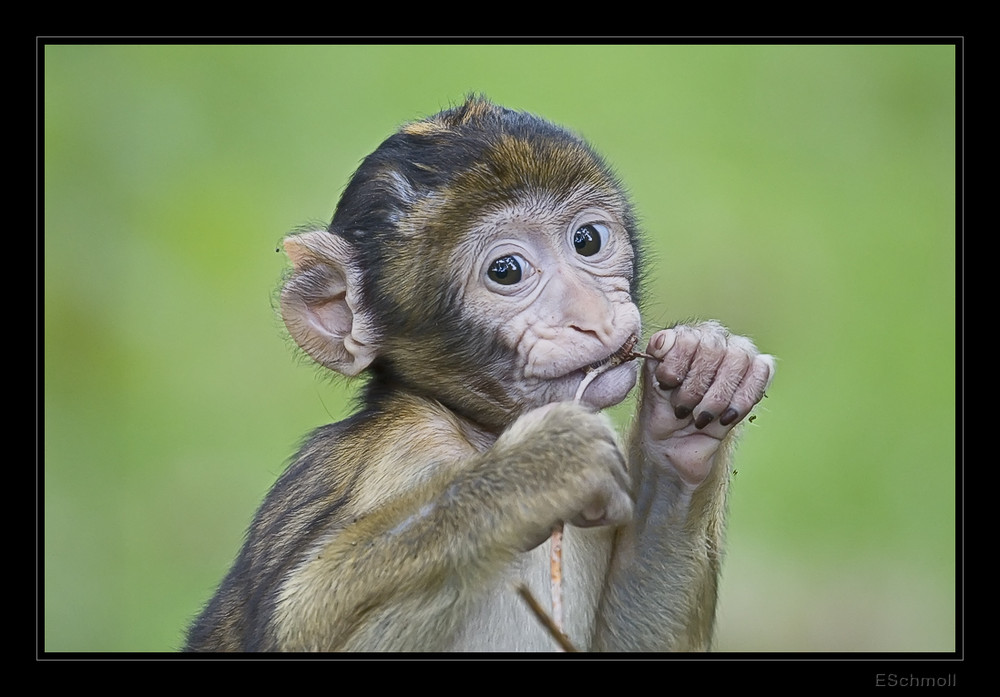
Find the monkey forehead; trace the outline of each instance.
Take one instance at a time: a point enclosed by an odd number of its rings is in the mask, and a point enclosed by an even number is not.
[[[628,206],[619,183],[600,157],[581,141],[544,138],[524,138],[505,133],[499,135],[469,167],[459,172],[442,192],[461,214],[462,208],[468,206],[474,211],[493,209],[519,201],[529,196],[566,201],[574,196],[595,200],[605,206],[624,209]]]
[[[407,125],[385,140],[358,168],[341,197],[330,228],[383,241],[388,237],[432,237],[431,244],[440,240],[440,231],[427,230],[425,221],[440,221],[450,229],[467,227],[469,220],[485,210],[510,204],[527,193],[547,191],[556,196],[580,190],[612,200],[624,210],[630,207],[619,181],[602,157],[577,135],[538,116],[501,107],[481,97],[472,97],[460,106]]]
[[[456,241],[482,218],[515,208],[543,212],[558,210],[570,219],[585,206],[599,207],[612,212],[628,229],[633,227],[630,203],[621,185],[598,157],[582,144],[545,141],[528,142],[501,133],[484,149],[449,158],[452,162],[463,161],[464,166],[456,166],[448,178],[438,178],[432,184],[423,179],[424,172],[414,173],[411,162],[379,171],[376,180],[378,186],[395,204],[384,209],[392,212],[389,222],[401,238],[422,238],[432,246]]]

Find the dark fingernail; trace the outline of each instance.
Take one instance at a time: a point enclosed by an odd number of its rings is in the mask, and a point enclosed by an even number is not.
[[[730,408],[725,411],[720,419],[720,425],[728,425],[734,421],[739,415],[737,411],[731,408]]]
[[[674,413],[676,418],[680,419],[684,419],[688,417],[692,413],[692,409],[686,406],[681,405],[675,407]]]
[[[708,425],[715,418],[713,414],[707,411],[703,411],[697,416],[695,420],[695,424],[696,428],[701,429]]]
[[[679,386],[681,382],[676,382],[670,381],[666,382],[662,381],[658,381],[658,386],[663,390],[668,391],[673,389]]]

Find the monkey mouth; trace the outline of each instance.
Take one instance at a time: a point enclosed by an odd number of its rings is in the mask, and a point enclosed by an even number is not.
[[[630,373],[633,379],[629,381],[623,379],[625,374],[619,375],[618,368],[638,357],[647,357],[644,353],[633,351],[639,337],[631,335],[621,347],[612,354],[581,369],[582,377],[575,391],[574,402],[584,401],[585,394],[591,391],[586,401],[600,409],[620,402],[634,386],[634,371]],[[590,387],[593,383],[601,381],[605,373],[618,376],[605,379],[595,394]]]
[[[644,354],[632,351],[640,338],[633,333],[614,353],[600,360],[594,362],[586,366],[582,369],[585,374],[597,370],[601,370],[607,368],[612,368],[638,357],[643,357]]]

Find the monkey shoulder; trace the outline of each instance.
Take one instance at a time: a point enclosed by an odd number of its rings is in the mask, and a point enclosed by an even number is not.
[[[304,531],[296,522],[300,519],[309,522],[308,528],[315,530],[319,521],[337,526],[342,520],[360,516],[427,480],[446,467],[450,468],[490,446],[490,436],[478,432],[436,401],[409,395],[396,395],[391,402],[364,409],[343,421],[317,428],[308,435],[284,472],[278,479],[259,510],[252,534],[271,535],[283,527],[292,527],[287,533],[300,538]]]
[[[266,650],[274,648],[272,635],[275,606],[285,586],[296,577],[315,550],[373,512],[382,509],[438,475],[448,476],[446,470],[462,467],[462,462],[489,446],[490,439],[435,401],[401,394],[375,408],[364,409],[340,422],[321,426],[308,434],[257,510],[240,553],[212,599],[189,629],[186,651]]]

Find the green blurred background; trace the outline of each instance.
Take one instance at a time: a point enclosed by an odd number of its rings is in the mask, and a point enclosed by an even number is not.
[[[745,436],[736,467],[717,645],[721,651],[953,651],[956,647],[956,49],[951,45],[171,46],[48,45],[44,49],[44,270],[43,649],[50,651],[173,651],[235,556],[253,512],[303,434],[349,413],[351,388],[295,358],[271,306],[285,260],[274,248],[283,234],[305,223],[329,220],[340,191],[361,159],[401,123],[450,106],[472,90],[570,126],[595,143],[631,188],[651,249],[647,328],[694,316],[717,318],[780,358],[777,379]]]

